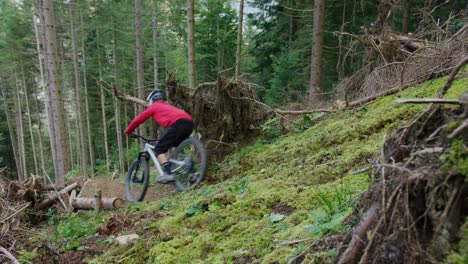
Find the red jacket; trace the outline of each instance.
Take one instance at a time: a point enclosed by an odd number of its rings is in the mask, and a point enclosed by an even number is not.
[[[188,113],[163,101],[155,102],[140,114],[134,118],[125,131],[126,134],[129,135],[142,123],[152,116],[155,121],[160,125],[165,128],[170,126],[180,119],[192,120],[192,117]]]

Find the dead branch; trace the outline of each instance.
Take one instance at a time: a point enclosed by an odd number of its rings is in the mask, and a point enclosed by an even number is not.
[[[374,166],[376,165],[372,165],[367,167],[351,172],[352,175],[356,175],[361,173],[366,172],[376,167]]]
[[[337,110],[331,109],[320,109],[304,110],[290,111],[288,110],[274,109],[276,113],[282,114],[285,115],[302,115],[314,113],[332,113],[337,112]]]
[[[455,100],[443,99],[397,99],[396,102],[399,103],[405,103],[424,104],[430,103],[445,104],[456,104],[460,105],[462,101],[458,100],[454,99]]]
[[[11,260],[13,264],[19,264],[19,261],[8,251],[4,248],[0,246],[0,252],[6,257]]]
[[[407,85],[395,87],[387,90],[383,92],[379,93],[375,95],[369,96],[362,99],[351,102],[348,104],[349,108],[356,107],[375,100],[381,97],[390,95],[401,91],[411,86],[412,85],[408,84]]]
[[[372,225],[376,222],[377,218],[378,207],[375,203],[366,213],[365,217],[361,220],[359,224],[354,230],[353,237],[347,248],[338,262],[338,264],[354,263],[360,252],[363,246],[366,239],[367,233]]]
[[[118,88],[114,85],[112,85],[113,93],[115,97],[122,101],[125,101],[133,103],[147,107],[149,106],[149,103],[145,100],[140,99],[132,96],[127,95],[118,90]]]
[[[456,137],[464,130],[468,127],[468,119],[465,119],[465,121],[447,137],[450,139],[452,139]]]
[[[3,218],[0,222],[0,224],[2,224],[16,215],[21,212],[25,209],[29,207],[32,204],[29,202],[23,206],[19,209],[17,210],[12,214],[4,219]]]
[[[360,42],[365,45],[370,46],[372,45],[370,41],[366,40],[363,38],[361,36],[346,32],[335,31],[334,33],[338,35],[350,37],[350,38],[358,40]]]
[[[468,56],[465,56],[455,67],[449,76],[447,81],[443,88],[439,94],[438,96],[439,98],[443,98],[446,93],[451,86],[453,81],[461,68],[466,64],[468,63]]]
[[[80,186],[79,183],[76,182],[67,186],[59,192],[54,195],[39,202],[38,206],[37,204],[37,209],[42,209],[46,207],[53,202],[58,199],[62,199],[60,197],[65,194],[79,187]],[[68,208],[66,205],[65,208]]]
[[[454,39],[458,37],[459,35],[463,34],[468,27],[468,24],[465,24],[463,27],[454,34],[448,39],[447,38],[446,42],[450,42]]]
[[[57,189],[56,189],[54,184],[50,178],[45,170],[44,169],[44,174],[45,174],[47,179],[48,179],[56,194],[56,198],[60,200],[60,201],[64,207],[66,211],[69,211],[70,209],[63,200]]]
[[[278,247],[288,246],[293,245],[300,243],[306,242],[312,240],[312,238],[305,238],[307,239],[303,239],[288,241],[286,241],[279,244]]]
[[[317,244],[317,240],[316,242],[312,243],[305,248],[300,254],[294,257],[288,261],[288,264],[292,264],[296,262],[295,261],[305,255],[307,251],[315,245]]]

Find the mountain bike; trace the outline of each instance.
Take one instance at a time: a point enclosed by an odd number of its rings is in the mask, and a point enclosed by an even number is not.
[[[197,139],[190,137],[181,142],[175,149],[175,151],[169,151],[168,156],[173,168],[172,172],[175,176],[175,185],[178,190],[185,191],[192,189],[203,180],[206,172],[207,163],[206,158],[206,151],[202,143]],[[125,192],[127,200],[132,201],[143,201],[148,188],[150,179],[150,175],[149,160],[152,160],[156,167],[157,174],[162,177],[164,173],[161,165],[158,160],[154,151],[155,146],[159,139],[149,139],[136,134],[132,134],[133,138],[141,138],[145,144],[143,150],[139,152],[138,158],[129,166],[126,182]]]

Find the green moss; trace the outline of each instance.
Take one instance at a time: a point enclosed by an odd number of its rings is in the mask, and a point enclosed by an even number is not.
[[[465,175],[465,177],[468,177],[468,151],[462,141],[458,140],[453,140],[450,148],[448,153],[441,156],[441,159],[443,163],[442,168],[452,174],[456,174]]]
[[[451,251],[445,260],[444,263],[451,264],[464,264],[468,263],[468,219],[466,219],[465,224],[461,227],[461,231],[463,235],[461,240],[455,248],[455,249]]]
[[[408,123],[425,106],[416,104],[399,104],[394,101],[399,97],[412,98],[434,97],[443,86],[447,78],[442,78],[410,88],[399,94],[382,98],[364,107],[328,116],[303,132],[283,136],[269,142],[262,140],[227,157],[224,162],[216,165],[210,177],[219,180],[218,184],[202,187],[192,191],[180,194],[172,199],[134,205],[128,211],[137,212],[163,210],[168,216],[145,220],[158,228],[158,233],[150,238],[125,247],[112,248],[102,256],[96,259],[94,263],[143,263],[231,263],[237,260],[255,260],[265,263],[277,262],[284,263],[301,252],[305,245],[282,246],[282,242],[306,238],[319,239],[326,233],[345,227],[341,221],[349,212],[360,193],[367,189],[370,182],[368,173],[353,176],[352,172],[367,166],[378,154],[385,135],[390,136],[398,127]],[[466,77],[454,82],[445,98],[458,98],[466,89],[468,82]],[[458,144],[449,158],[453,167],[466,171]],[[311,261],[326,262],[332,258],[333,252],[323,252],[306,256]],[[271,221],[272,215],[282,215],[278,221]],[[310,231],[314,226],[321,226],[320,232]]]
[[[38,260],[36,259],[40,256],[39,255],[38,253],[34,251],[29,251],[21,250],[17,253],[19,254],[18,260],[22,263],[33,263]]]

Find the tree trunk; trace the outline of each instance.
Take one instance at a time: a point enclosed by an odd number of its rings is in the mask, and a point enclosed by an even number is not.
[[[128,116],[128,111],[127,104],[124,104],[124,123],[127,124],[129,123]],[[126,148],[127,154],[130,150],[129,138],[125,137]],[[130,165],[130,161],[127,155],[126,162],[126,167],[128,168]]]
[[[239,11],[239,21],[237,39],[236,61],[235,75],[235,79],[237,79],[240,74],[241,64],[241,55],[243,28],[243,22],[244,4],[244,0],[240,0]]]
[[[187,28],[188,50],[188,54],[189,88],[195,91],[196,83],[195,60],[195,55],[194,32],[194,0],[187,0]]]
[[[42,122],[40,118],[40,112],[38,104],[38,99],[36,98],[34,98],[35,108],[36,117],[38,126],[38,133],[39,149],[41,165],[41,169],[39,175],[41,175],[44,173],[45,169],[45,168],[44,147],[42,137]]]
[[[292,49],[293,40],[294,28],[293,5],[293,1],[289,0],[288,6],[290,7],[289,14],[289,24],[288,41],[288,50],[291,51]]]
[[[102,112],[102,122],[104,137],[104,143],[106,162],[106,169],[108,173],[110,170],[110,166],[109,149],[108,145],[107,126],[107,121],[105,107],[105,102],[104,91],[102,85],[99,84],[100,90],[100,99]],[[103,78],[102,79],[101,58],[101,53],[99,52],[100,42],[99,34],[99,30],[96,30],[97,39],[98,59],[98,70],[99,78],[100,82]]]
[[[11,144],[16,165],[19,180],[20,180],[19,176],[20,176],[21,165],[19,161],[19,153],[18,146],[16,143],[15,135],[14,126],[12,119],[10,115],[10,109],[8,106],[9,99],[8,96],[7,91],[4,85],[1,84],[4,82],[0,82],[0,87],[2,94],[3,99],[4,101],[3,105],[4,107],[4,111],[7,119],[7,123],[10,137]]]
[[[309,107],[313,107],[320,103],[321,99],[322,79],[322,68],[323,44],[324,19],[325,7],[325,0],[314,0],[313,36],[313,40],[311,60],[311,72],[310,77],[309,98],[308,103]]]
[[[24,89],[25,95],[24,99],[26,104],[26,112],[30,137],[30,144],[27,145],[31,147],[32,151],[34,167],[35,171],[34,171],[37,176],[38,174],[38,164],[37,157],[36,146],[32,125],[31,114],[29,104],[29,95],[26,83],[24,70],[23,66],[22,59],[20,59],[21,71],[22,81]]]
[[[84,25],[82,16],[81,9],[79,9],[80,19],[80,28],[82,33],[81,40],[82,61],[83,79],[84,89],[85,109],[87,142],[89,154],[90,171],[94,175],[95,167],[94,152],[92,144],[91,136],[90,113],[89,109],[88,90],[87,84],[86,65],[85,46],[85,42]]]
[[[45,106],[47,114],[47,122],[48,126],[49,142],[52,156],[53,164],[56,164],[57,157],[58,155],[57,144],[55,144],[55,138],[56,130],[54,122],[53,123],[54,117],[54,113],[52,109],[52,102],[51,97],[52,99],[51,91],[48,87],[48,82],[47,84],[45,80],[43,84],[44,86],[43,90],[46,96],[46,100]],[[44,75],[47,81],[50,80],[50,72],[48,66],[49,64],[48,59],[47,44],[46,46],[47,41],[46,37],[45,12],[43,6],[43,1],[41,0],[40,3],[40,16],[39,14],[41,28],[40,32],[41,32],[42,49],[42,53],[44,61],[45,70]],[[54,172],[56,167],[54,166]]]
[[[79,157],[80,156],[78,152],[79,152],[79,144],[78,136],[75,141],[73,140],[72,133],[72,122],[71,118],[68,118],[67,121],[67,127],[68,137],[70,149],[70,154],[69,152],[71,163],[71,170],[73,170],[75,169],[74,165],[80,162]],[[75,148],[77,152],[76,155],[76,163],[74,160],[74,142],[76,142],[76,148]],[[76,132],[76,135],[78,135],[78,132]]]
[[[143,52],[143,38],[141,22],[141,0],[135,0],[135,26],[136,46],[136,50],[137,72],[137,97],[141,99],[145,99],[144,86],[144,76],[143,59],[144,61]],[[143,124],[139,127],[140,135],[145,130]],[[139,105],[138,111],[141,112],[145,109]]]
[[[157,33],[157,25],[156,0],[152,0],[152,22],[153,28],[152,26],[153,40],[153,60],[154,88],[157,88],[159,85],[158,72],[159,68],[157,54],[157,46],[158,42]]]
[[[75,0],[71,0],[69,5],[70,11],[70,25],[71,35],[72,49],[74,70],[75,84],[75,100],[77,115],[77,119],[78,143],[78,151],[81,161],[81,165],[82,175],[86,180],[88,177],[88,170],[87,166],[88,162],[87,151],[85,143],[85,139],[84,135],[82,111],[81,84],[80,68],[78,60],[77,49],[77,39],[75,27],[75,17],[74,13]]]
[[[39,87],[46,95],[45,90],[45,79],[42,60],[41,57],[43,57],[40,46],[40,40],[38,27],[36,21],[37,17],[33,14],[33,23],[35,35],[36,47],[37,51],[39,68],[40,72],[40,80]],[[39,149],[41,164],[41,169],[40,174],[44,173],[45,169],[44,148],[42,138],[42,122],[40,118],[40,112],[39,108],[38,99],[36,98],[34,99],[35,107],[35,113],[37,121],[38,127],[38,131]]]
[[[15,71],[15,84],[16,88],[15,92],[15,108],[14,106],[16,125],[17,140],[18,144],[19,156],[20,169],[21,173],[18,175],[21,175],[20,180],[23,180],[27,178],[27,169],[26,162],[25,145],[23,126],[22,113],[21,108],[22,110],[21,97],[21,89],[18,78],[16,70]]]
[[[119,170],[121,179],[124,179],[124,171],[125,169],[123,152],[122,131],[121,122],[120,103],[118,99],[114,97],[114,108],[116,124],[116,128],[118,145],[119,163],[120,167]],[[114,60],[114,80],[116,86],[118,83],[118,73],[116,47],[115,29],[113,25],[112,32],[112,40],[113,38],[112,45],[112,49]]]
[[[410,0],[404,0],[403,13],[402,28],[402,32],[404,33],[408,33],[409,29],[409,25],[410,9]]]
[[[41,0],[41,5],[44,14],[45,28],[45,41],[47,53],[47,66],[49,74],[48,87],[50,91],[51,97],[50,99],[53,113],[53,121],[55,128],[55,134],[53,138],[57,139],[55,142],[57,151],[56,160],[54,160],[54,166],[56,179],[56,185],[60,187],[64,185],[64,176],[69,170],[71,162],[68,155],[70,152],[70,147],[68,143],[68,139],[64,106],[63,103],[63,99],[57,50],[57,40],[55,26],[55,19],[52,0]]]

